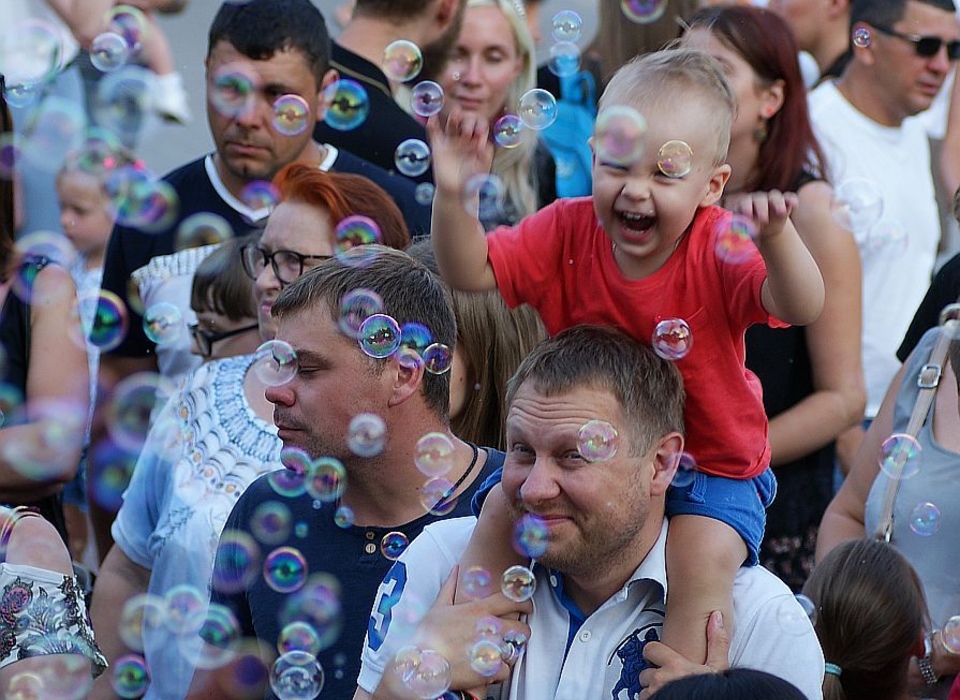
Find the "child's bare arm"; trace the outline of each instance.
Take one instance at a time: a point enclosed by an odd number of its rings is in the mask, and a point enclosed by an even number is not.
[[[668,588],[666,612],[661,641],[693,663],[702,664],[706,662],[707,644],[704,631],[713,611],[720,611],[728,629],[732,631],[734,621],[732,596],[733,582],[737,572],[747,557],[747,548],[742,538],[732,527],[712,518],[695,515],[674,515],[670,520],[666,550]]]
[[[798,201],[795,194],[772,191],[753,193],[738,200],[736,208],[739,212],[753,219],[757,228],[757,246],[766,264],[767,277],[762,289],[762,301],[768,313],[792,325],[806,325],[816,320],[822,310],[824,301],[824,284],[818,267],[789,218]]]
[[[455,109],[443,123],[439,115],[429,118],[427,131],[431,146],[435,188],[431,233],[431,238],[441,275],[452,287],[468,291],[483,291],[496,289],[496,280],[487,257],[488,251],[484,230],[477,216],[466,209],[476,204],[465,200],[467,185],[472,177],[488,173],[492,162],[493,148],[488,139],[488,124],[482,119]]]

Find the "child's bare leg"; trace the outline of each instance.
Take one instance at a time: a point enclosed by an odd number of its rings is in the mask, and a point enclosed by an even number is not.
[[[166,36],[152,12],[144,12],[148,24],[141,40],[141,50],[140,54],[145,65],[159,76],[175,72],[175,64],[172,51]]]
[[[712,518],[694,515],[675,515],[670,520],[666,550],[666,559],[668,587],[666,613],[662,637],[664,643],[694,663],[703,664],[706,659],[706,626],[712,612],[719,609],[722,613],[725,626],[732,631],[733,621],[732,587],[737,571],[747,558],[747,548],[742,538],[732,527]]]
[[[481,597],[500,590],[500,581],[502,573],[512,565],[525,563],[524,559],[514,551],[511,545],[513,527],[508,512],[506,498],[499,483],[489,493],[485,499],[477,525],[472,534],[467,547],[461,559],[455,599],[455,603]],[[482,569],[489,574],[490,580],[489,590],[484,591],[478,596],[475,589],[477,569]]]

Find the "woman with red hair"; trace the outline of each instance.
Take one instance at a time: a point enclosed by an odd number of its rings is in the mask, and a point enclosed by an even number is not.
[[[792,220],[823,274],[826,293],[824,310],[817,321],[805,327],[777,329],[756,325],[747,332],[747,366],[760,378],[768,417],[772,460],[778,482],[778,497],[770,509],[760,561],[798,591],[811,570],[819,521],[832,496],[833,456],[838,453],[842,464],[849,463],[843,451],[842,434],[862,418],[865,398],[861,364],[861,266],[855,240],[832,218],[832,190],[826,181],[825,162],[810,123],[794,38],[784,21],[772,12],[748,5],[701,8],[690,20],[682,44],[708,52],[720,62],[738,98],[739,110],[732,128],[728,162],[733,170],[726,187],[725,203],[755,191],[795,191],[800,199]]]

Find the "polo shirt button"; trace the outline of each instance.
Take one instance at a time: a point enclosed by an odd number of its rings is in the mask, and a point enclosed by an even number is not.
[[[372,554],[376,552],[377,548],[375,544],[373,543],[367,543],[364,548],[364,551],[368,554]]]
[[[592,634],[589,630],[585,630],[580,633],[579,637],[581,642],[588,642],[591,638]]]

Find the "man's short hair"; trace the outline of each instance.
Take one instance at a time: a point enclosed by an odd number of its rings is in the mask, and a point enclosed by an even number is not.
[[[912,0],[853,0],[850,9],[850,27],[860,22],[866,23],[871,25],[889,28],[902,19],[907,5]],[[918,2],[953,13],[957,10],[953,0],[915,0]]]
[[[272,313],[278,319],[309,309],[321,303],[325,305],[335,323],[341,317],[341,301],[347,293],[356,290],[369,290],[379,295],[383,303],[382,313],[389,315],[402,327],[408,323],[419,323],[429,328],[433,342],[445,344],[452,352],[456,344],[457,328],[450,296],[443,284],[425,265],[414,260],[404,252],[378,245],[370,245],[354,251],[362,254],[363,264],[347,264],[337,259],[327,260],[307,272],[283,290],[272,307]],[[426,403],[442,421],[447,421],[449,412],[449,372],[438,374],[424,372],[423,395]],[[367,358],[379,372],[385,365],[385,360]],[[360,256],[350,262],[359,263]]]
[[[691,99],[705,104],[702,114],[712,122],[709,126],[715,134],[717,151],[714,161],[716,166],[725,162],[729,146],[730,130],[737,108],[737,99],[719,63],[709,55],[701,51],[682,48],[672,48],[636,57],[618,69],[609,82],[599,101],[600,112],[613,105],[624,105],[638,109],[642,114],[645,108],[656,106],[688,103]]]
[[[537,346],[522,362],[508,384],[506,395],[508,411],[520,387],[530,381],[537,392],[547,397],[561,395],[578,388],[605,389],[615,396],[632,432],[634,454],[641,454],[650,448],[656,439],[670,432],[683,432],[684,389],[680,373],[674,364],[659,357],[650,349],[619,330],[597,326],[578,326],[565,330]]]
[[[208,36],[208,53],[219,41],[226,41],[244,55],[253,60],[269,60],[279,51],[294,50],[303,53],[319,85],[329,66],[330,42],[325,20],[317,7],[308,0],[250,0],[250,2],[224,2],[213,19]]]
[[[391,20],[407,20],[422,15],[436,0],[357,0],[354,12],[356,16],[376,17]]]

